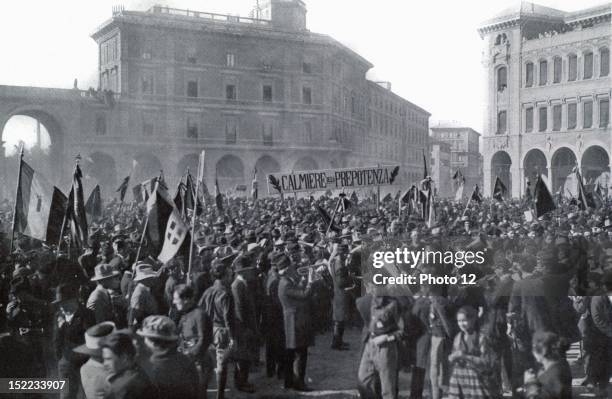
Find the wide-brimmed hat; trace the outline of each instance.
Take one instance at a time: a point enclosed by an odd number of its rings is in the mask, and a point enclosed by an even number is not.
[[[115,324],[109,320],[95,325],[86,330],[85,335],[85,343],[74,348],[73,351],[82,354],[92,356],[100,356],[101,352],[100,341],[105,337],[115,332]]]
[[[94,281],[98,281],[114,277],[120,275],[120,272],[116,270],[109,264],[100,264],[95,267],[94,272],[94,276],[89,280]]]
[[[136,332],[139,336],[168,341],[174,341],[178,340],[177,328],[174,322],[169,317],[160,315],[147,316],[143,321],[142,328]]]
[[[155,278],[159,276],[158,275],[153,268],[153,266],[149,264],[145,263],[141,263],[141,264],[136,265],[136,268],[134,277],[133,281],[136,282],[151,278]]]

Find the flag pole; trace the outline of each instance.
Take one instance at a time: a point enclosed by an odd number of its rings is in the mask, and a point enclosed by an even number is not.
[[[194,243],[195,227],[197,215],[198,201],[197,193],[199,193],[200,183],[203,178],[204,163],[205,157],[205,151],[203,150],[200,156],[198,168],[198,176],[196,186],[196,194],[194,204],[194,208],[192,212],[191,228],[191,232],[188,262],[187,283],[189,285],[191,281],[191,277],[193,254],[193,247]]]
[[[324,235],[327,235],[330,229],[334,222],[335,216],[339,207],[340,202],[341,198],[339,198],[337,202],[333,213],[330,219],[330,222],[326,230],[326,234]]]
[[[20,195],[20,185],[22,172],[22,168],[24,153],[24,145],[23,141],[20,145],[19,155],[18,157],[19,161],[18,172],[18,176],[16,185],[15,200],[13,212],[12,225],[11,232],[10,249],[9,254],[12,254],[14,247],[14,243],[15,229],[17,210],[18,202]]]
[[[143,229],[136,255],[135,262],[138,262],[140,257],[141,249],[144,242],[144,238],[146,234],[147,229],[149,220],[149,213],[147,209],[145,223]],[[156,195],[157,195],[157,192],[160,180],[163,172],[160,172],[160,176],[156,180],[155,186],[151,196]]]

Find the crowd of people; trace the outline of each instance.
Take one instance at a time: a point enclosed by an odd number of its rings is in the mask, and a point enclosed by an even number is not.
[[[210,388],[219,399],[227,396],[229,370],[233,373],[234,390],[258,395],[251,376],[253,367],[262,364],[268,378],[279,379],[287,398],[307,390],[308,355],[317,335],[331,330],[329,342],[317,341],[337,351],[359,351],[361,356],[354,382],[362,398],[397,398],[399,390],[410,392],[410,398],[497,398],[510,391],[515,398],[572,398],[572,372],[565,357],[569,346],[580,342],[585,378],[582,384],[599,397],[607,397],[612,364],[612,207],[582,209],[575,203],[563,202],[543,217],[525,220],[526,202],[517,200],[437,201],[435,226],[425,221],[390,197],[380,201],[369,198],[344,202],[340,210],[337,199],[325,195],[319,198],[227,198],[220,208],[211,200],[198,212],[192,240],[171,260],[161,265],[145,230],[147,215],[145,204],[108,203],[102,216],[90,221],[88,243],[82,249],[71,243],[69,233],[59,247],[19,236],[10,245],[11,204],[3,203],[1,218],[3,232],[0,272],[0,377],[10,378],[40,377],[68,379],[68,387],[60,392],[61,398],[206,398]],[[410,296],[394,297],[364,278],[364,246],[390,237],[412,250],[483,250],[486,262],[459,268],[444,263],[418,264],[413,274],[476,274],[476,285],[417,285]],[[346,344],[343,330],[355,326],[363,330],[360,348]],[[399,373],[410,374],[410,386],[399,386]]]

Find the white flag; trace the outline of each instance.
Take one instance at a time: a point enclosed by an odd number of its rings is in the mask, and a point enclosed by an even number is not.
[[[187,226],[182,219],[179,211],[174,207],[167,223],[162,250],[158,256],[158,260],[163,263],[166,263],[174,257],[185,240],[188,230]]]

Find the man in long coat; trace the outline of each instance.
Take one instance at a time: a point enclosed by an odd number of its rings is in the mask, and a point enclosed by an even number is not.
[[[285,388],[291,388],[301,391],[309,390],[305,384],[305,376],[307,364],[308,348],[313,342],[313,337],[311,325],[311,311],[309,305],[309,299],[312,293],[311,288],[312,276],[309,276],[308,283],[304,285],[287,255],[279,254],[274,259],[274,264],[277,268],[281,277],[279,284],[278,293],[283,309],[285,336],[286,359],[285,368]]]

